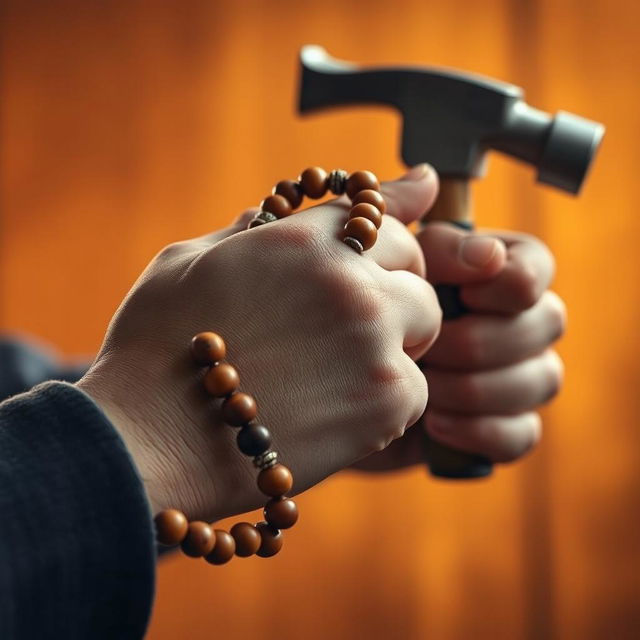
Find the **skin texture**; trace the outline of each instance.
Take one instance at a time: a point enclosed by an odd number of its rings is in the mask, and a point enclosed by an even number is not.
[[[119,430],[141,474],[154,512],[167,506],[183,510],[188,517],[212,520],[256,508],[265,501],[255,486],[255,471],[250,461],[237,450],[234,429],[220,422],[216,404],[202,389],[203,370],[193,364],[188,349],[191,337],[204,329],[220,333],[228,347],[228,361],[239,370],[241,389],[253,395],[258,403],[258,417],[272,432],[275,448],[295,476],[294,492],[300,492],[335,472],[386,447],[421,417],[427,402],[427,383],[415,360],[421,357],[437,337],[442,317],[433,289],[424,279],[424,258],[418,242],[402,223],[390,216],[385,216],[375,248],[361,256],[338,240],[349,209],[343,200],[312,208],[277,222],[246,231],[250,213],[226,230],[166,247],[145,270],[114,316],[97,359],[78,386],[95,399]],[[385,185],[388,211],[406,223],[416,219],[432,204],[438,184],[434,173],[422,166],[406,179]]]

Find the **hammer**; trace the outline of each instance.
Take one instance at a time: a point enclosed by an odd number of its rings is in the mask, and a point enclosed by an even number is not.
[[[302,69],[299,106],[300,113],[341,105],[360,104],[380,104],[395,106],[403,117],[401,157],[408,166],[429,162],[440,175],[440,194],[428,216],[429,221],[446,221],[468,230],[473,228],[470,194],[470,179],[484,176],[486,151],[493,149],[514,157],[537,168],[537,181],[577,195],[605,130],[601,124],[561,111],[554,116],[529,106],[523,101],[523,91],[516,86],[469,73],[430,67],[401,67],[365,68],[332,58],[322,47],[310,45],[302,48],[300,55]],[[482,456],[460,452],[439,443],[424,435],[424,454],[433,476],[448,478],[477,478],[491,475],[492,463]],[[459,317],[468,311],[459,299],[457,286],[443,284],[436,287],[445,322]]]

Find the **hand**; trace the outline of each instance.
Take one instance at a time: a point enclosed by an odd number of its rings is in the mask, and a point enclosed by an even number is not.
[[[554,274],[554,260],[548,249],[538,240],[526,234],[504,232],[469,233],[442,223],[431,223],[417,235],[426,256],[429,282],[461,285],[461,299],[471,312],[466,316],[444,323],[439,338],[421,361],[430,389],[429,408],[419,424],[435,439],[457,449],[486,456],[495,462],[513,461],[528,452],[540,437],[541,422],[536,409],[551,399],[560,388],[563,371],[561,360],[551,346],[563,333],[566,321],[565,307],[559,297],[548,289]],[[386,450],[358,464],[358,469],[383,470],[416,464],[422,461],[420,429],[413,429]]]
[[[224,231],[169,246],[153,260],[126,298],[111,323],[103,347],[88,374],[78,383],[105,411],[123,437],[142,476],[154,512],[171,506],[183,510],[188,517],[212,520],[256,508],[265,501],[255,486],[255,469],[234,443],[236,430],[220,423],[216,403],[205,395],[201,380],[203,374],[189,358],[191,336],[207,329],[221,334],[228,346],[228,361],[239,371],[242,390],[256,397],[259,418],[270,430],[282,462],[293,470],[296,492],[302,491],[330,474],[386,446],[418,420],[427,403],[427,384],[415,361],[432,344],[439,330],[441,315],[433,289],[424,279],[424,262],[418,242],[402,223],[390,216],[384,218],[375,247],[361,256],[338,239],[348,211],[344,201],[334,201],[249,231],[243,231],[251,214]],[[418,218],[435,197],[436,179],[425,167],[417,179],[392,182],[383,188],[389,211],[405,222]]]

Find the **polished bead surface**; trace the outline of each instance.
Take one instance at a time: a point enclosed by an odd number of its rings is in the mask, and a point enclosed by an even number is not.
[[[210,553],[216,543],[214,532],[210,525],[201,521],[194,521],[189,523],[187,534],[181,545],[182,551],[187,555],[194,558],[204,556]]]
[[[160,512],[154,519],[157,533],[157,539],[159,543],[166,545],[177,545],[183,540],[187,533],[189,524],[187,518],[181,511],[174,509],[168,509]]]
[[[344,228],[344,235],[352,237],[358,240],[362,245],[364,250],[368,250],[375,244],[377,237],[377,229],[374,223],[367,219],[362,217],[349,219]]]
[[[359,203],[352,207],[349,213],[349,219],[360,217],[368,219],[379,229],[382,223],[382,214],[377,207],[368,203]]]
[[[205,556],[205,559],[209,564],[220,565],[227,563],[234,555],[236,548],[235,540],[229,532],[217,528],[214,533],[215,539],[215,546],[212,551]]]
[[[221,410],[223,419],[229,424],[235,426],[240,426],[249,422],[257,415],[257,406],[253,397],[245,393],[239,392],[228,398],[223,402]]]
[[[360,191],[369,189],[379,191],[380,185],[375,175],[369,171],[357,171],[352,173],[347,180],[346,187],[346,191],[349,198],[353,199],[356,194]]]
[[[258,475],[257,481],[257,485],[261,492],[272,497],[278,497],[286,494],[292,489],[293,483],[293,477],[290,470],[284,464],[277,464],[272,467],[261,471]]]
[[[275,498],[267,502],[264,511],[265,519],[273,526],[279,529],[286,529],[291,527],[298,521],[298,511],[297,506],[294,501],[288,498]]]
[[[373,204],[383,215],[386,211],[386,203],[382,195],[377,191],[369,189],[358,191],[352,200],[352,205],[363,203]]]
[[[276,555],[281,550],[284,541],[284,537],[280,530],[272,526],[266,522],[261,522],[256,524],[256,528],[259,532],[261,537],[261,545],[255,555],[265,558]]]
[[[191,348],[192,354],[196,362],[201,365],[211,365],[224,359],[226,355],[226,346],[223,339],[217,334],[213,332],[203,332],[198,334],[192,339]]]
[[[298,182],[291,180],[282,180],[276,184],[273,190],[273,193],[285,197],[294,210],[300,206],[302,202],[304,194],[301,186]]]
[[[245,522],[235,524],[231,529],[230,533],[235,542],[235,555],[242,557],[248,557],[255,554],[261,545],[261,536],[257,529],[249,523]]]
[[[263,210],[274,214],[279,218],[286,217],[292,213],[293,209],[289,201],[282,195],[274,194],[276,195],[270,195],[261,202],[260,207]]]
[[[267,428],[261,425],[249,425],[244,427],[238,432],[237,439],[237,443],[238,447],[243,454],[254,457],[261,454],[268,450],[271,445],[271,435]]]
[[[327,177],[327,172],[323,169],[319,167],[311,167],[304,170],[300,176],[299,181],[306,196],[316,199],[324,196],[328,189]]]
[[[209,369],[204,378],[204,385],[208,393],[216,397],[224,397],[237,390],[240,382],[239,376],[235,368],[227,363],[221,363]]]

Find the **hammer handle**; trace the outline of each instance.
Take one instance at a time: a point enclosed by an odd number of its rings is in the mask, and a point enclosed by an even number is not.
[[[425,433],[423,440],[424,456],[431,474],[437,477],[456,479],[467,479],[485,477],[492,473],[492,462],[483,456],[458,451],[436,441]],[[442,178],[439,196],[428,216],[428,222],[439,221],[446,221],[460,228],[472,231],[473,228],[469,181],[455,178]],[[444,321],[450,321],[469,312],[461,300],[458,286],[447,284],[437,284],[435,288],[443,314]]]

